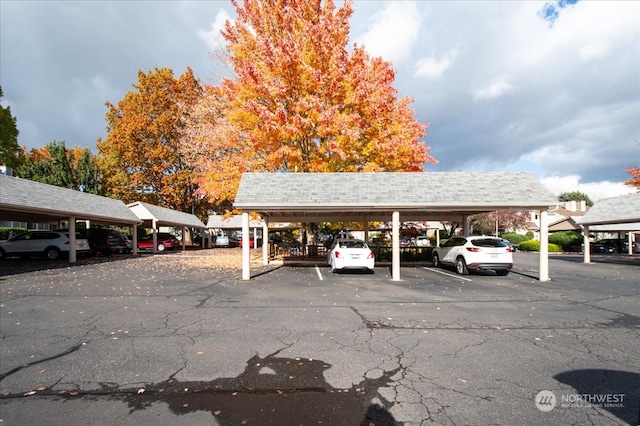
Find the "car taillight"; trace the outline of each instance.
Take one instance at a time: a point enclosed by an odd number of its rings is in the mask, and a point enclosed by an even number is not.
[[[333,252],[335,253],[335,257],[338,258],[340,257],[340,253],[337,251]]]
[[[475,247],[467,247],[466,249],[471,252],[479,252],[480,250],[479,248]]]
[[[511,247],[507,247],[507,252],[514,252],[514,251]]]
[[[374,259],[373,258],[375,257],[373,252],[371,250],[368,256],[368,258]]]

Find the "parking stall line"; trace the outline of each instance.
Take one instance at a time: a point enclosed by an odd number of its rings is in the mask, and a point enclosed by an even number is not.
[[[461,276],[457,274],[453,274],[440,270],[428,267],[424,267],[424,269],[441,274],[466,281],[473,281],[472,279]]]
[[[323,279],[323,276],[318,265],[316,265],[315,268],[320,281],[324,280]]]

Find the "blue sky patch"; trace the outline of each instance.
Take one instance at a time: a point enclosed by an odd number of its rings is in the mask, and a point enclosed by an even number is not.
[[[575,5],[579,0],[560,0],[554,3],[545,3],[545,4],[539,13],[539,16],[550,23],[551,27],[559,17],[560,11],[566,7]]]

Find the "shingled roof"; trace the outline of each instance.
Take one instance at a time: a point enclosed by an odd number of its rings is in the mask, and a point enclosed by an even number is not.
[[[626,195],[598,200],[584,216],[577,222],[581,225],[629,224],[630,223],[640,222],[640,193]]]
[[[139,201],[128,205],[131,210],[139,219],[149,221],[154,220],[161,226],[191,227],[198,228],[205,228],[205,226],[195,215],[170,209]]]
[[[4,220],[22,221],[40,223],[62,220],[66,220],[70,217],[107,224],[135,224],[141,221],[132,213],[122,201],[69,189],[0,174],[0,217]]]
[[[512,172],[444,172],[400,173],[243,173],[233,207],[249,211],[254,211],[277,220],[290,220],[311,221],[331,218],[341,220],[355,220],[357,216],[365,215],[371,220],[379,220],[394,211],[403,213],[403,221],[413,217],[423,220],[445,220],[452,216],[504,209],[546,209],[557,204],[557,198],[530,173]]]

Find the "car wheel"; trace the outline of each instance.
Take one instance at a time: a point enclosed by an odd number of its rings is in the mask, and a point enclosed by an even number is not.
[[[497,270],[496,273],[497,275],[502,276],[507,276],[509,274],[509,270]]]
[[[45,250],[45,256],[50,260],[57,260],[60,256],[60,250],[56,247],[50,247]]]
[[[0,247],[0,260],[2,260],[6,258],[6,252],[2,249]]]
[[[434,253],[432,258],[434,265],[434,267],[440,267],[441,265],[439,259],[439,257],[437,253]]]
[[[468,270],[464,259],[462,256],[460,256],[456,258],[455,267],[456,265],[456,272],[461,275],[465,275],[468,274]]]
[[[159,243],[157,247],[157,249],[159,252],[163,252],[166,248],[164,244],[160,243]]]

